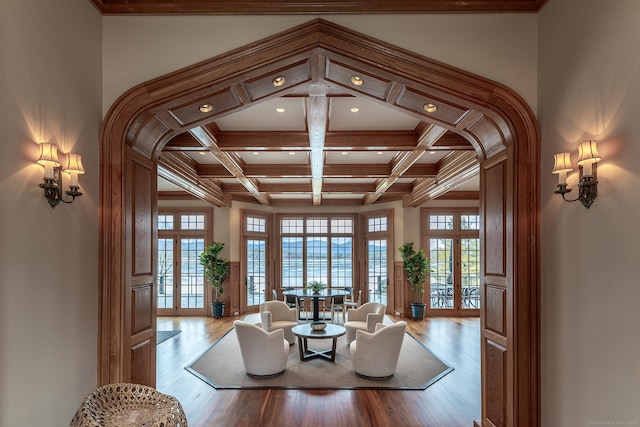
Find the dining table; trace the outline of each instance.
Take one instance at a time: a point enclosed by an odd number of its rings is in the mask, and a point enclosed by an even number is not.
[[[313,321],[320,321],[319,312],[319,303],[321,299],[330,298],[334,296],[348,296],[352,294],[349,290],[341,289],[335,289],[327,288],[316,292],[309,289],[300,289],[285,290],[284,295],[292,295],[296,296],[300,298],[310,298],[313,302]]]

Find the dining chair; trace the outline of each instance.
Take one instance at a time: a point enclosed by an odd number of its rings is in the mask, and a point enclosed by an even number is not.
[[[307,313],[311,311],[309,307],[305,304],[305,300],[298,296],[284,293],[284,302],[291,308],[295,308],[298,312],[298,319],[302,321],[302,313],[305,312],[305,316],[304,320],[307,320],[308,316]]]
[[[272,289],[272,300],[279,300],[278,296],[277,291],[276,289]]]
[[[352,294],[350,299],[346,299],[344,303],[344,308],[345,312],[351,308],[356,308],[360,307],[361,303],[362,294],[362,290],[359,290],[357,299],[354,300],[353,295],[354,294]]]
[[[336,296],[327,297],[325,298],[323,310],[324,312],[329,311],[330,313],[330,319],[332,323],[335,323],[334,318],[338,320],[337,324],[341,322],[339,322],[340,313],[342,313],[342,323],[344,323],[345,299],[345,295],[334,295]]]

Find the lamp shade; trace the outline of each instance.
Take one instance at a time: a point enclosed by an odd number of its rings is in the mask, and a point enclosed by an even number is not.
[[[54,173],[54,167],[60,166],[58,159],[57,150],[57,146],[53,144],[49,143],[40,143],[40,156],[36,163],[45,166],[44,179],[51,179],[55,178]]]
[[[84,174],[85,172],[82,164],[81,155],[73,153],[69,153],[67,156],[67,161],[63,171],[68,172],[76,172],[79,174]]]
[[[554,166],[553,173],[569,172],[573,169],[571,165],[570,154],[569,152],[559,153],[554,155]]]
[[[45,167],[48,163],[52,163],[56,166],[61,166],[58,160],[57,147],[56,145],[49,143],[40,143],[40,156],[37,162]]]
[[[579,155],[577,163],[578,165],[582,165],[595,163],[601,160],[601,158],[597,150],[597,141],[593,140],[581,142],[578,148]]]
[[[67,156],[67,161],[65,166],[64,171],[69,173],[71,178],[70,186],[74,187],[78,187],[78,174],[84,174],[85,172],[82,164],[81,155],[73,153],[69,153]]]

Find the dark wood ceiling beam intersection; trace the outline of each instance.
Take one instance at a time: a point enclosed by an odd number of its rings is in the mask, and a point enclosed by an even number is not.
[[[257,185],[253,180],[245,176],[242,165],[240,164],[231,156],[219,149],[217,145],[214,132],[206,126],[191,129],[189,132],[208,149],[227,170],[257,199],[261,204],[270,205],[270,200],[269,196],[259,192]]]

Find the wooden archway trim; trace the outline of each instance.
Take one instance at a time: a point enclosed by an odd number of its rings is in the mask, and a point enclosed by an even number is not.
[[[422,113],[401,95],[434,97],[460,113],[456,120],[445,117],[421,117],[465,137],[475,148],[481,163],[481,211],[483,218],[483,308],[481,314],[482,340],[482,425],[539,425],[540,364],[539,359],[539,134],[534,116],[527,104],[510,89],[491,81],[319,19],[134,87],[116,101],[105,118],[101,134],[100,217],[100,318],[98,383],[133,381],[155,385],[155,316],[153,292],[153,273],[156,226],[154,222],[157,206],[155,177],[158,157],[163,146],[174,135],[215,120],[215,116],[195,118],[184,112],[186,107],[218,94],[233,93],[232,104],[226,112],[241,110],[256,102],[285,94],[296,87],[254,98],[245,83],[290,67],[308,67],[310,81],[339,78],[324,72],[335,63],[366,71],[374,78],[389,82],[394,96],[385,98],[373,93],[353,93],[418,116]]]

